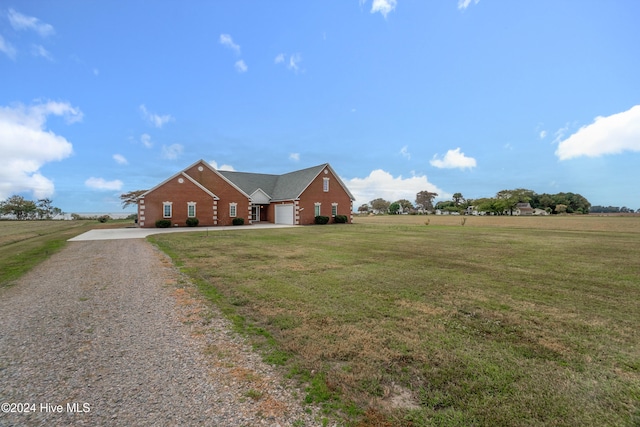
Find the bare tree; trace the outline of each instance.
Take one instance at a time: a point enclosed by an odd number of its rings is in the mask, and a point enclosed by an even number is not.
[[[122,204],[122,208],[124,209],[129,206],[132,205],[137,205],[137,201],[138,197],[147,192],[149,190],[136,190],[127,193],[121,194],[120,197]]]

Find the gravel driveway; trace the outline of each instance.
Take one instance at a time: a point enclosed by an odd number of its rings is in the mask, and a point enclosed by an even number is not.
[[[169,259],[144,240],[111,240],[105,241],[73,242],[22,278],[15,286],[0,291],[0,401],[3,405],[0,414],[0,426],[292,426],[310,426],[319,424],[309,408],[303,408],[298,402],[303,394],[287,384],[239,338],[230,332],[228,323],[215,311],[203,303],[191,285],[174,270]],[[28,413],[5,412],[9,409]]]

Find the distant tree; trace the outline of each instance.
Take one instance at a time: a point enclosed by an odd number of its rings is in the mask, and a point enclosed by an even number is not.
[[[571,207],[573,211],[578,213],[587,214],[590,212],[591,206],[590,202],[586,198],[579,194],[570,193],[571,195],[569,202]]]
[[[463,201],[464,203],[464,198],[462,194],[458,192],[453,194],[453,199],[455,206],[459,206]]]
[[[29,219],[33,220],[38,218],[38,213],[37,206],[36,202],[30,200],[26,200],[24,205],[25,219]]]
[[[552,195],[544,193],[539,195],[534,195],[531,201],[531,206],[534,208],[545,209],[550,208],[552,211],[555,207],[555,203]]]
[[[461,208],[456,206],[455,202],[451,200],[452,201],[441,201],[437,203],[436,202],[435,209],[444,211],[453,212],[459,212],[463,209]]]
[[[390,204],[388,210],[390,214],[394,215],[398,214],[401,208],[401,207],[400,203],[396,202],[394,202]]]
[[[434,211],[433,201],[438,195],[437,193],[431,192],[425,190],[420,192],[416,194],[416,206],[420,209],[424,211]]]
[[[571,193],[567,193],[545,194],[534,194],[531,200],[531,206],[534,208],[538,208],[548,210],[554,212],[557,205],[566,205],[566,213],[577,213],[588,214],[592,209],[590,202],[586,198],[579,194]],[[612,208],[617,212],[619,208],[615,207],[609,207],[607,208],[600,206],[595,208],[594,212],[599,212],[600,210],[607,211]]]
[[[124,209],[131,205],[137,205],[137,198],[149,190],[136,190],[127,193],[121,194],[120,197],[122,205],[123,210]]]
[[[520,189],[508,190],[502,190],[496,194],[496,199],[498,199],[500,205],[504,206],[504,212],[508,211],[512,215],[515,208],[518,203],[525,203],[530,201],[533,197],[535,193],[531,190],[519,188]]]
[[[495,214],[502,214],[504,211],[504,204],[500,203],[498,199],[492,198],[483,198],[475,200],[476,205],[476,210],[479,212],[485,212]]]
[[[567,210],[568,206],[564,204],[557,204],[555,207],[555,211],[558,215],[559,214],[567,213]]]
[[[373,200],[369,203],[372,209],[380,213],[387,213],[390,205],[390,202],[387,201],[381,198],[378,198]]]
[[[358,212],[363,213],[368,213],[370,210],[370,208],[368,204],[363,204],[358,208]]]
[[[404,199],[400,199],[402,200],[398,200],[397,202],[400,206],[403,212],[407,212],[412,211],[415,209],[413,204],[408,200]]]
[[[16,217],[16,219],[22,220],[23,219],[29,219],[29,217],[35,213],[36,207],[35,203],[27,200],[23,197],[18,195],[13,195],[4,201],[0,203],[0,212],[5,215],[12,215]]]
[[[620,208],[618,207],[610,206],[604,207],[606,206],[597,205],[591,207],[591,212],[596,213],[616,213],[620,212]]]
[[[37,213],[39,218],[44,219],[52,219],[54,212],[54,208],[51,203],[53,203],[51,199],[46,198],[44,199],[39,199],[36,204],[37,206]]]

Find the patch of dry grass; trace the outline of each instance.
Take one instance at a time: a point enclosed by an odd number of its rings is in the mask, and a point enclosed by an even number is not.
[[[385,224],[390,225],[424,225],[428,221],[430,226],[461,226],[464,218],[464,227],[519,228],[547,230],[598,231],[634,233],[640,233],[640,215],[629,215],[623,216],[601,215],[591,214],[593,215],[561,215],[539,216],[466,216],[440,215],[386,215],[354,216],[354,223],[358,224],[379,225]]]
[[[132,221],[113,221],[102,224],[94,220],[67,221],[51,220],[37,220],[22,221],[12,220],[1,220],[0,225],[0,288],[9,286],[17,279],[36,265],[63,247],[68,239],[94,228],[106,228],[123,227]]]
[[[543,218],[470,218],[465,225],[438,223],[440,217],[424,226],[424,216],[358,218],[352,226],[314,226],[294,229],[258,230],[251,233],[220,232],[206,238],[193,233],[156,236],[152,239],[174,257],[199,283],[215,289],[216,301],[229,314],[250,325],[258,341],[268,338],[286,356],[281,362],[310,382],[310,398],[346,413],[351,401],[360,411],[351,411],[351,422],[378,422],[382,425],[632,425],[640,416],[640,305],[640,238],[640,218],[583,217]],[[345,404],[335,406],[336,395]]]

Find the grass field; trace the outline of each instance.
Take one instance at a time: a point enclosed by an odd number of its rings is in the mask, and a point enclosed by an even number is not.
[[[174,234],[151,237],[197,283],[202,293],[219,305],[239,329],[250,335],[267,360],[306,383],[306,400],[322,405],[327,413],[352,425],[405,426],[640,426],[640,218],[594,217],[512,218],[468,218],[462,227],[462,217],[387,216],[356,219],[354,225],[328,225],[238,233],[230,232]]]
[[[181,233],[151,238],[175,259],[176,264],[193,277],[202,293],[222,308],[239,330],[249,335],[266,359],[306,384],[306,400],[322,405],[329,417],[340,417],[350,425],[405,426],[575,426],[640,426],[640,217],[577,216],[541,218],[471,217],[462,225],[462,217],[387,216],[358,218],[353,225],[316,226],[251,232]],[[70,221],[0,221],[0,288],[13,284],[18,277],[65,245],[67,239],[92,228],[125,226],[122,222]]]
[[[126,223],[122,221],[112,221],[102,224],[94,220],[60,221],[16,221],[2,220],[0,224],[0,289],[11,285],[20,277],[36,265],[63,247],[68,239],[94,228],[121,227]]]

